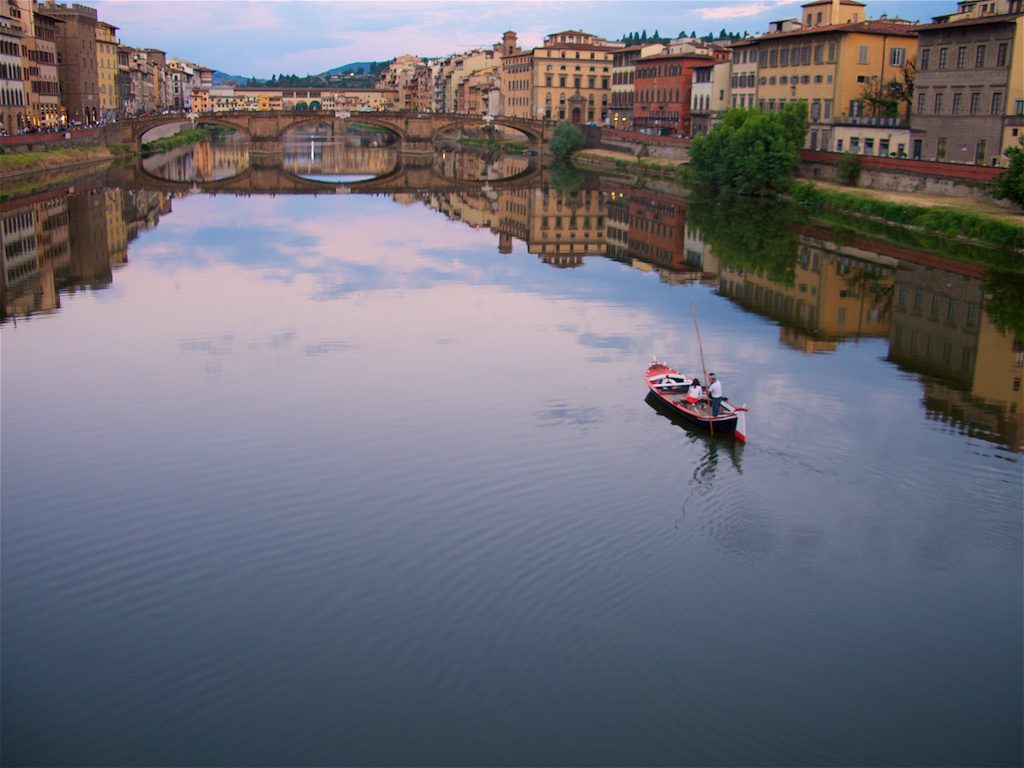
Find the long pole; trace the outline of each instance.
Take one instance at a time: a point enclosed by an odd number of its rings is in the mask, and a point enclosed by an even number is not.
[[[708,386],[708,377],[704,357],[699,325],[694,305],[691,301],[691,311],[693,315],[697,336],[700,355],[705,386]],[[713,422],[709,420],[709,429],[713,435]]]

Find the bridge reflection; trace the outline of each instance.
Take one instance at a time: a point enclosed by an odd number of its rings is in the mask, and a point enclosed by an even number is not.
[[[337,194],[360,193],[387,194],[440,191],[529,188],[540,183],[540,163],[533,157],[513,157],[492,161],[474,153],[442,152],[430,155],[404,155],[387,146],[373,147],[352,146],[346,143],[293,140],[255,145],[237,141],[218,144],[202,143],[146,159],[131,168],[123,169],[123,181],[133,186],[170,193],[291,194]],[[316,177],[339,177],[338,182]],[[348,176],[363,177],[351,181],[343,180]]]
[[[725,211],[704,201],[630,187],[613,178],[587,175],[568,188],[521,157],[496,162],[466,155],[417,166],[398,161],[390,174],[342,187],[301,178],[306,168],[297,156],[285,163],[286,154],[267,156],[239,152],[235,161],[249,164],[233,178],[200,182],[161,180],[137,167],[123,168],[93,183],[0,204],[4,230],[4,259],[0,303],[7,318],[57,310],[62,292],[107,287],[128,257],[128,245],[138,232],[157,223],[179,193],[224,191],[232,194],[387,193],[398,203],[420,205],[468,226],[493,233],[499,254],[530,254],[557,268],[585,268],[588,259],[601,256],[658,276],[665,284],[703,283],[728,300],[777,324],[780,343],[808,354],[833,353],[844,344],[868,337],[886,342],[888,360],[922,381],[929,417],[1020,452],[1024,420],[1021,344],[1007,321],[1021,318],[1020,304],[1009,300],[1016,284],[1010,284],[1001,302],[993,300],[999,287],[984,267],[848,230],[779,219],[785,211],[773,209],[743,217],[735,208]],[[337,168],[344,169],[345,151],[337,150]],[[456,171],[474,179],[454,179],[443,174]],[[494,180],[489,173],[523,174]],[[220,166],[205,169],[215,176]]]

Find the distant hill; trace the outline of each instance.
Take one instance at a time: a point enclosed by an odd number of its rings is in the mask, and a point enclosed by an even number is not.
[[[372,87],[373,74],[385,67],[389,62],[356,62],[337,67],[316,75],[297,76],[289,75],[289,86],[313,86],[326,85],[328,78],[334,77],[353,76],[361,69],[367,81],[365,84],[359,83],[355,87]],[[250,77],[246,76],[229,74],[215,69],[213,75],[213,84],[217,86],[232,82],[238,86],[244,86],[248,84]],[[257,79],[257,83],[264,85],[272,85],[271,81]]]
[[[361,68],[363,72],[368,74],[387,62],[355,62],[331,69],[320,74],[325,75],[341,75],[355,72]]]
[[[213,85],[222,85],[228,81],[233,81],[238,85],[245,85],[249,78],[246,76],[231,75],[220,71],[215,70],[213,73]]]

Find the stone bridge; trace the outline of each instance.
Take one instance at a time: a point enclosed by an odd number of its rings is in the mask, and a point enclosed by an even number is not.
[[[253,142],[280,142],[284,135],[294,129],[308,124],[329,123],[342,132],[349,123],[357,123],[385,128],[396,136],[399,152],[432,152],[436,141],[449,132],[464,127],[478,128],[490,124],[515,130],[525,135],[531,148],[538,151],[549,141],[555,122],[500,116],[486,119],[477,115],[377,111],[346,113],[347,117],[338,117],[330,112],[304,111],[233,111],[198,114],[194,118],[196,123],[229,127],[244,134]],[[192,119],[179,114],[167,114],[122,120],[107,127],[108,143],[140,144],[143,136],[153,128],[170,124],[191,123]]]
[[[406,192],[431,192],[518,189],[533,188],[541,183],[541,165],[534,161],[522,173],[502,179],[488,180],[455,179],[439,174],[434,167],[432,157],[401,156],[394,170],[381,176],[359,181],[334,183],[307,179],[283,168],[282,155],[252,153],[249,167],[234,177],[204,182],[170,181],[150,173],[137,164],[122,167],[123,181],[144,189],[185,193],[193,192],[239,194],[340,194],[351,193],[374,194],[394,194]]]

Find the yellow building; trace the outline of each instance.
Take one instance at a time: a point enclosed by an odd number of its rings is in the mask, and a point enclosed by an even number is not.
[[[98,22],[95,26],[99,97],[100,116],[103,121],[110,120],[115,114],[118,108],[118,44],[116,36],[117,27],[105,22]]]
[[[916,57],[917,33],[915,24],[894,20],[865,20],[867,6],[854,0],[818,0],[803,5],[803,27],[770,33],[757,39],[757,107],[770,111],[778,111],[786,104],[804,100],[808,106],[809,128],[807,146],[812,149],[833,149],[833,122],[845,118],[856,118],[865,114],[864,91],[874,82],[885,83],[901,76],[902,66]]]
[[[546,263],[560,267],[582,266],[585,255],[605,255],[607,245],[605,196],[600,190],[582,190],[573,194],[564,194],[551,189],[503,190],[499,195],[499,232],[524,241],[529,253],[537,255]]]
[[[605,122],[610,104],[613,52],[624,46],[584,32],[570,30],[548,35],[542,47],[524,51],[514,47],[515,35],[512,34],[512,49],[506,44],[502,63],[501,94],[503,115],[530,119],[567,120],[574,122]]]

